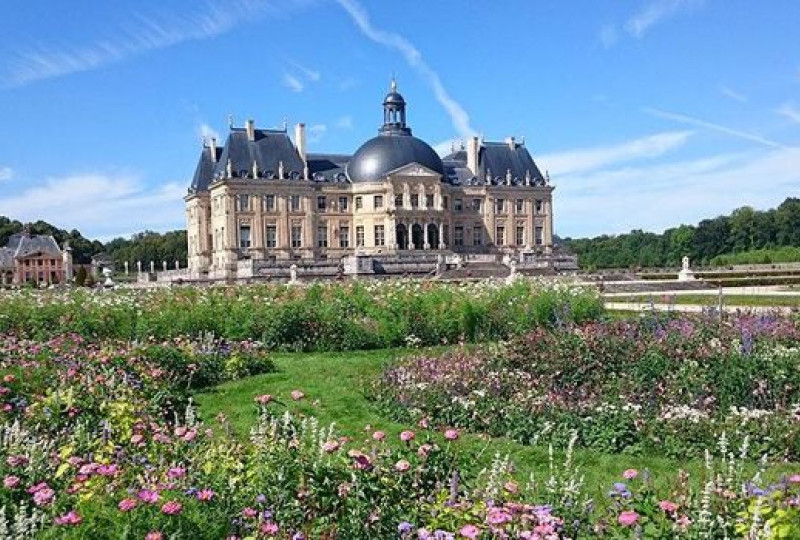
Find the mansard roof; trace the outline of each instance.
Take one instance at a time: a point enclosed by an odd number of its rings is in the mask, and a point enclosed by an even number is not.
[[[473,183],[483,185],[487,183],[486,178],[487,174],[491,174],[490,184],[504,185],[510,170],[513,185],[523,185],[528,174],[532,184],[540,185],[544,183],[544,177],[525,146],[521,143],[495,142],[483,142],[479,148],[478,165],[478,175],[474,174],[467,166],[467,152],[462,149],[453,151],[443,159],[447,181],[454,184],[468,185]]]
[[[53,237],[49,235],[30,235],[23,233],[18,233],[10,236],[6,248],[13,251],[13,258],[21,258],[33,255],[44,254],[56,257],[61,257],[61,250]]]
[[[14,266],[13,262],[14,258],[14,250],[7,247],[0,247],[0,269],[10,269]]]

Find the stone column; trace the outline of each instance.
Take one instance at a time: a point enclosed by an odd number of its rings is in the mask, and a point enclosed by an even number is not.
[[[129,276],[129,265],[128,261],[124,261],[124,269],[126,277],[128,274]]]
[[[151,273],[155,273],[155,262],[156,261],[152,260],[150,262],[150,271]]]
[[[535,208],[533,199],[528,198],[526,201],[527,212],[526,227],[526,239],[525,246],[527,250],[531,249],[533,245],[534,226],[535,220],[534,215],[534,208]]]
[[[444,232],[444,224],[441,220],[438,224],[439,238],[439,244],[438,248],[441,250],[446,249],[446,243],[445,245],[443,230]]]
[[[139,259],[137,262],[137,271],[140,275],[142,272],[142,263]]]
[[[165,271],[166,272],[168,268],[168,264],[166,260],[165,259],[162,263],[163,271]]]
[[[543,241],[546,253],[551,253],[553,244],[552,235],[552,205],[551,200],[549,197],[543,201],[545,213],[544,220]]]

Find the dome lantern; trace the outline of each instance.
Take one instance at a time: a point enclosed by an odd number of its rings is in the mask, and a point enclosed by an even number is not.
[[[381,129],[381,133],[411,135],[411,130],[406,126],[405,100],[397,90],[396,80],[392,78],[389,92],[384,99],[383,103],[384,113],[384,123]]]

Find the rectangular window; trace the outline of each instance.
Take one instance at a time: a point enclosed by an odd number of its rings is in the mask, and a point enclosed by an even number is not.
[[[339,242],[340,248],[349,248],[349,226],[341,225],[339,228]]]
[[[442,203],[444,211],[449,209],[449,197],[447,196],[443,196],[442,199]]]
[[[375,195],[374,198],[374,209],[379,209],[383,208],[383,196],[381,195]]]
[[[357,247],[363,247],[364,245],[364,237],[365,235],[363,226],[357,226],[356,229],[356,243]]]
[[[402,208],[403,206],[403,195],[401,194],[396,194],[394,199],[395,201],[395,207],[398,208]]]
[[[498,199],[495,199],[495,213],[500,214],[504,213],[505,209],[505,203],[504,199],[500,198],[496,198]]]
[[[291,225],[291,248],[302,248],[302,225],[298,224]]]
[[[374,230],[375,246],[385,246],[385,236],[384,225],[375,225]]]
[[[539,199],[535,199],[535,210],[537,214],[541,214],[543,211],[543,200]]]
[[[517,246],[521,246],[525,244],[525,227],[523,226],[517,225],[516,230],[516,238],[515,238]]]
[[[251,228],[249,224],[246,225],[242,224],[239,228],[239,247],[245,249],[251,247]]]
[[[419,195],[417,194],[412,194],[410,198],[411,202],[411,208],[418,208],[419,204]]]
[[[250,211],[250,199],[249,195],[243,194],[238,197],[239,211]]]
[[[356,198],[355,196],[355,207],[358,211],[359,210],[363,208],[363,200],[361,196],[357,196]]]
[[[524,199],[516,199],[515,206],[515,212],[518,213],[523,213],[524,211]]]
[[[442,240],[445,245],[449,245],[449,225],[445,224],[443,226],[443,236]]]
[[[328,229],[326,224],[319,224],[317,228],[317,247],[322,248],[328,248]]]
[[[324,212],[326,209],[327,204],[326,197],[324,196],[318,196],[317,199],[317,209]]]
[[[543,228],[541,227],[535,227],[535,244],[538,245],[543,245]]]
[[[263,210],[267,212],[275,212],[275,195],[265,195],[263,201]]]
[[[482,225],[479,224],[474,226],[473,231],[473,246],[481,246],[483,243]]]
[[[463,226],[456,226],[454,229],[454,246],[464,246],[464,230]]]
[[[295,212],[301,211],[300,210],[300,196],[298,195],[291,195],[290,198],[290,211]]]
[[[473,200],[472,198],[472,210],[480,213],[482,208],[482,199],[478,198],[474,198]]]
[[[433,208],[434,206],[434,195],[432,194],[426,194],[426,207],[429,208]]]
[[[459,198],[455,199],[454,200],[454,211],[459,212],[463,211],[463,200]]]
[[[497,226],[496,229],[495,241],[495,245],[500,246],[505,245],[505,226]]]
[[[339,197],[339,209],[342,213],[343,212],[348,210],[348,198],[346,197]]]
[[[266,248],[277,248],[277,229],[276,225],[266,225]]]

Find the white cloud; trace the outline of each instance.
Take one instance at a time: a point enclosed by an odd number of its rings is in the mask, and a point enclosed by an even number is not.
[[[693,126],[701,127],[729,135],[738,138],[761,144],[769,147],[786,149],[788,147],[782,144],[764,137],[760,135],[739,130],[686,115],[664,111],[656,108],[646,107],[641,110],[650,115]]]
[[[439,155],[443,157],[450,154],[455,150],[461,148],[464,144],[463,138],[457,137],[444,140],[432,146],[433,148]]]
[[[432,69],[424,60],[421,53],[410,41],[398,34],[380,29],[373,26],[366,11],[356,0],[336,0],[344,8],[364,35],[371,40],[401,53],[408,64],[416,70],[427,82],[432,88],[437,101],[443,106],[450,118],[455,131],[462,136],[472,135],[476,131],[470,126],[468,113],[458,102],[453,99],[445,88],[437,72]]]
[[[293,60],[290,60],[289,63],[306,77],[310,81],[317,82],[321,79],[321,75],[319,71],[316,71],[306,67]]]
[[[788,102],[781,105],[776,111],[779,114],[783,116],[793,122],[800,124],[800,110],[791,103]]]
[[[348,115],[344,115],[339,118],[336,122],[336,128],[342,129],[349,130],[353,128],[353,120],[352,116]]]
[[[293,75],[286,73],[284,73],[282,80],[282,84],[294,92],[298,93],[303,91],[304,85],[298,78]]]
[[[149,188],[136,176],[123,173],[116,174],[89,173],[49,178],[16,194],[0,198],[0,207],[6,215],[24,222],[42,219],[60,227],[68,229],[77,228],[86,236],[107,238],[128,234],[146,229],[159,230],[185,228],[183,197],[186,193],[185,182],[170,182],[155,188]]]
[[[696,7],[702,3],[702,0],[655,0],[649,2],[639,11],[632,16],[625,24],[625,30],[631,35],[637,38],[641,38],[654,26],[660,22],[680,12]]]
[[[14,172],[12,168],[7,166],[3,167],[0,167],[0,181],[4,181],[11,180],[14,176]]]
[[[96,69],[146,52],[165,48],[188,41],[208,39],[229,31],[241,23],[248,23],[268,15],[277,15],[304,5],[309,0],[227,0],[224,4],[207,1],[191,15],[162,12],[155,14],[134,14],[130,17],[133,22],[127,28],[115,28],[107,38],[100,39],[89,45],[77,46],[61,50],[40,44],[32,48],[18,51],[11,56],[11,66],[4,78],[8,86],[20,86],[40,80]]]
[[[578,149],[552,153],[538,156],[536,160],[540,167],[548,169],[555,175],[564,175],[589,171],[612,165],[629,162],[640,159],[657,157],[683,146],[692,133],[688,131],[666,132],[643,137],[616,145]]]
[[[600,33],[600,38],[601,42],[606,49],[608,49],[614,46],[618,40],[618,33],[616,27],[613,25],[609,24],[602,27]]]
[[[204,141],[213,138],[220,142],[221,138],[218,132],[212,128],[208,123],[202,123],[198,128],[198,134],[200,138]]]
[[[733,100],[743,103],[749,101],[747,96],[728,87],[723,85],[720,88],[721,93],[727,97]]]
[[[308,129],[308,143],[314,143],[319,142],[327,131],[327,125],[323,124],[312,124]]]
[[[759,208],[772,208],[800,189],[800,148],[760,149],[747,154],[715,155],[696,160],[596,171],[592,173],[568,175],[558,178],[555,203],[555,217],[557,233],[563,236],[589,236],[621,233],[636,229],[658,231],[684,223],[696,223],[700,220],[729,212],[740,206],[749,205]]]

